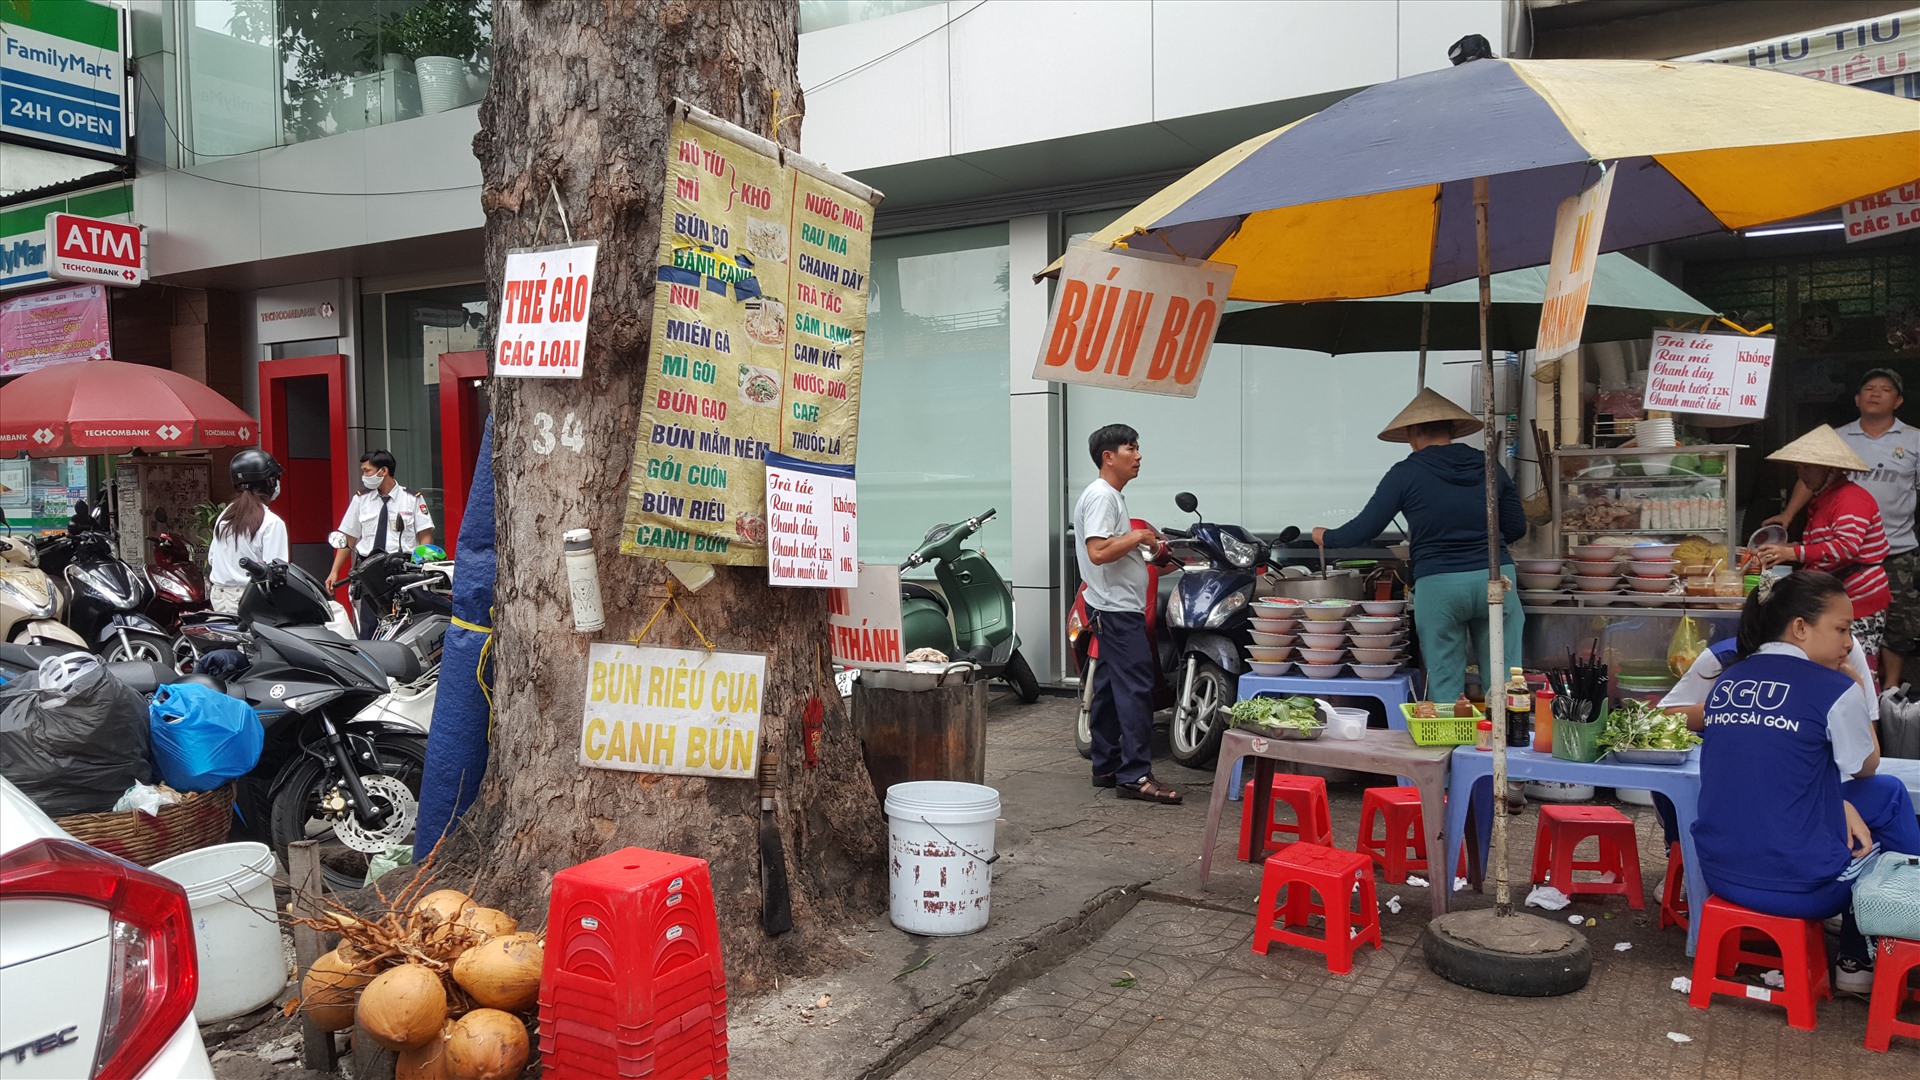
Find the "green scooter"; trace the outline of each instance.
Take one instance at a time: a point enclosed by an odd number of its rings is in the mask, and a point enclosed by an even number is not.
[[[935,649],[951,659],[978,663],[983,678],[1006,680],[1023,704],[1035,703],[1041,693],[1038,681],[1020,651],[1014,628],[1014,603],[1011,589],[981,550],[965,550],[962,545],[997,513],[993,508],[958,525],[938,524],[926,534],[921,545],[900,565],[903,572],[934,562],[941,593],[914,582],[901,582],[903,645],[908,652],[924,648]]]

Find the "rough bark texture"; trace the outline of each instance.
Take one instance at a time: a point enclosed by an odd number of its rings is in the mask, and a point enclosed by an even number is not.
[[[563,530],[584,526],[594,530],[608,626],[591,638],[618,643],[639,632],[666,595],[666,564],[616,553],[648,352],[671,106],[676,96],[755,132],[769,133],[772,115],[799,113],[797,5],[773,0],[636,3],[607,0],[495,0],[493,82],[481,109],[475,152],[482,165],[488,273],[495,316],[508,249],[564,240],[549,184],[557,187],[575,238],[600,241],[584,379],[498,379],[493,384],[499,571],[494,647],[496,720],[489,776],[462,832],[486,865],[483,898],[534,922],[543,921],[553,873],[629,844],[695,855],[711,862],[727,969],[735,991],[749,991],[843,958],[836,928],[884,905],[884,832],[859,749],[826,666],[826,596],[821,590],[769,588],[762,568],[719,568],[718,580],[680,602],[718,648],[768,654],[763,737],[783,762],[778,813],[792,887],[794,931],[771,940],[761,931],[757,791],[755,783],[587,769],[576,762],[589,636],[574,632],[559,544]],[[800,711],[817,690],[828,707],[822,760],[816,770],[803,770]],[[653,625],[647,644],[699,647],[687,624],[670,611]],[[559,439],[569,414],[584,427],[584,450],[572,450]],[[780,142],[798,148],[796,119],[781,126]]]

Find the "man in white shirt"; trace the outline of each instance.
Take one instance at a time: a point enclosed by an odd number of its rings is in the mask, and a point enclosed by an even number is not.
[[[339,525],[335,539],[336,553],[325,584],[330,593],[341,579],[349,556],[362,559],[378,551],[400,554],[412,551],[413,546],[431,544],[433,521],[425,502],[399,485],[394,475],[397,463],[390,451],[380,449],[367,452],[360,460],[361,483],[364,490],[351,501]],[[370,639],[378,614],[364,597],[357,598],[356,623],[360,638]]]
[[[1882,563],[1892,595],[1878,659],[1881,689],[1901,685],[1904,656],[1920,652],[1920,540],[1915,531],[1916,492],[1920,490],[1920,430],[1899,420],[1896,413],[1903,403],[1903,377],[1891,368],[1876,368],[1864,374],[1854,400],[1861,416],[1836,430],[1869,467],[1869,471],[1852,477],[1874,497],[1879,506],[1890,554]],[[1796,484],[1785,511],[1763,523],[1789,525],[1812,498],[1804,484]]]

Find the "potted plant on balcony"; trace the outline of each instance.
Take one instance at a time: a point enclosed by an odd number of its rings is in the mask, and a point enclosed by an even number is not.
[[[423,113],[437,113],[476,101],[475,66],[484,73],[489,63],[491,44],[491,6],[484,0],[428,0],[399,13],[393,25],[394,48],[414,58],[414,71],[418,79]]]

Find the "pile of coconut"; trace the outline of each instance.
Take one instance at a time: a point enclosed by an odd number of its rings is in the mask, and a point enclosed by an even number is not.
[[[450,888],[423,892],[431,880],[424,873],[377,918],[355,915],[329,902],[325,916],[294,920],[340,937],[339,945],[313,963],[302,980],[298,1009],[329,1033],[354,1028],[380,1046],[397,1053],[395,1080],[509,1080],[520,1075],[529,1059],[530,1043],[525,1019],[536,1007],[543,960],[543,936],[519,931],[516,919],[502,911],[477,905],[468,894]]]

